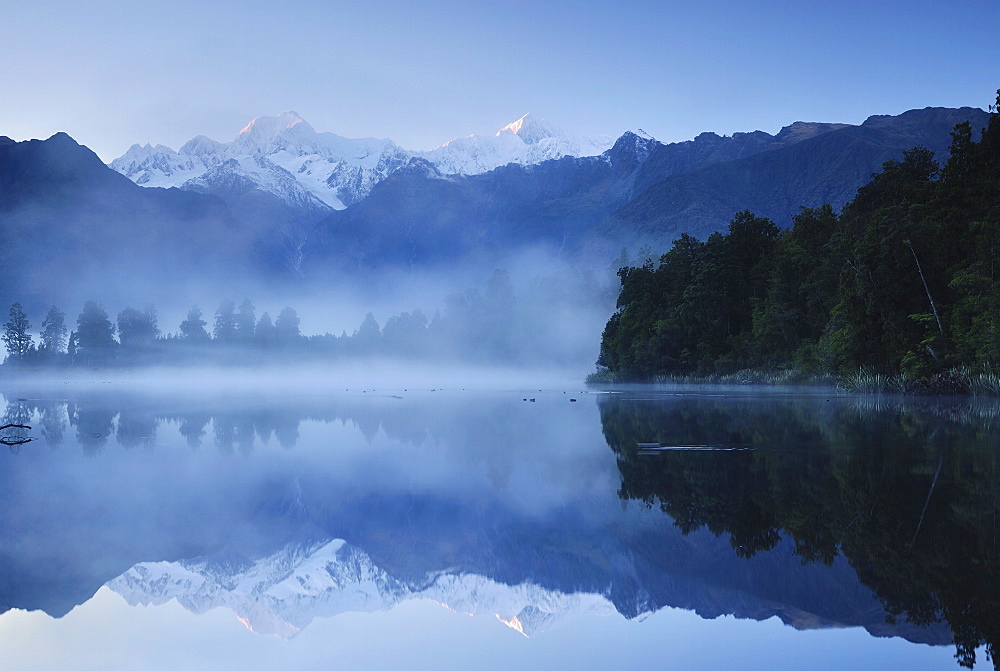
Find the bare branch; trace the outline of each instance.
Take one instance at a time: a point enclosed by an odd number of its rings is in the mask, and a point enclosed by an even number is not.
[[[943,334],[943,327],[927,284],[921,267],[910,240],[903,241],[908,245],[916,263],[919,275],[921,279],[927,296],[930,303],[931,309],[939,330],[939,332]]]

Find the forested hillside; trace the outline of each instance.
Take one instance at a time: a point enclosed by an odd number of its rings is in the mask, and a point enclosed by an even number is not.
[[[1000,291],[996,276],[1000,218],[1000,116],[995,106],[978,143],[968,122],[954,126],[949,159],[941,166],[926,147],[914,147],[899,160],[890,160],[839,214],[830,206],[800,209],[792,228],[781,232],[774,223],[747,210],[734,215],[726,234],[716,233],[702,241],[683,234],[659,261],[622,269],[618,308],[605,328],[598,365],[612,378],[638,380],[675,375],[711,375],[749,368],[817,373],[866,370],[913,379],[945,375],[957,367],[988,368],[1000,360]]]

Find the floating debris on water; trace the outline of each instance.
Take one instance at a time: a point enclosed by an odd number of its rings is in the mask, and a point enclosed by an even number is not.
[[[0,431],[8,429],[13,429],[20,430],[12,435],[6,435],[0,436],[0,444],[11,447],[23,445],[36,439],[33,437],[24,435],[20,432],[26,430],[31,430],[32,426],[11,423],[0,426]]]
[[[754,447],[744,444],[703,444],[681,445],[667,445],[655,443],[637,443],[638,454],[643,455],[652,455],[667,451],[741,451],[754,450]]]

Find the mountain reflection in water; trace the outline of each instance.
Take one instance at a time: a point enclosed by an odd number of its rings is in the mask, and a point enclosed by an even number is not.
[[[489,613],[528,634],[544,631],[572,613],[616,611],[631,619],[671,606],[694,610],[704,617],[778,618],[797,628],[860,626],[875,634],[934,644],[956,644],[959,661],[970,665],[979,646],[992,655],[997,597],[995,532],[998,497],[994,406],[972,403],[879,403],[833,396],[667,394],[648,391],[604,394],[567,390],[533,391],[534,405],[522,401],[523,393],[353,390],[337,393],[164,395],[94,389],[6,394],[6,417],[31,424],[39,440],[3,458],[0,497],[7,519],[0,529],[0,608],[41,609],[57,617],[86,601],[106,582],[133,603],[159,603],[174,598],[194,612],[225,605],[255,630],[293,636],[315,618],[351,610],[383,609],[410,598],[430,598],[470,612]]]

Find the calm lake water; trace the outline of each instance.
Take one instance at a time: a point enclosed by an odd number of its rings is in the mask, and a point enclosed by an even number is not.
[[[986,649],[1000,634],[997,514],[1000,509],[1000,406],[989,401],[849,397],[821,390],[778,390],[555,387],[490,391],[440,388],[168,392],[122,384],[76,382],[47,388],[6,384],[0,402],[6,421],[33,427],[2,432],[35,439],[0,451],[0,669],[544,668],[817,669],[868,668],[956,669],[976,655],[977,668],[991,668]]]

